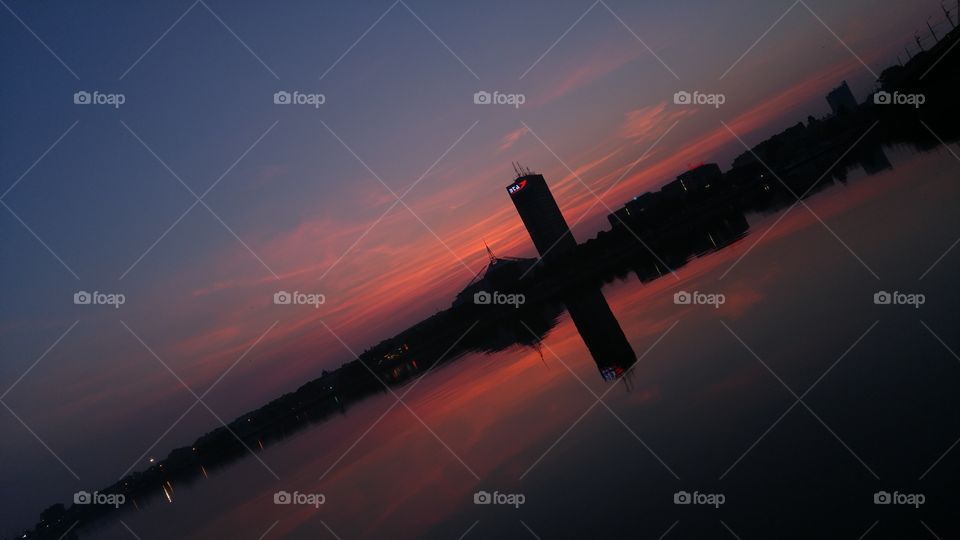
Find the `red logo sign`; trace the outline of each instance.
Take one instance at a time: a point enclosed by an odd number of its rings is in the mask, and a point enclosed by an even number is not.
[[[527,182],[526,180],[521,180],[508,187],[508,194],[514,194],[524,188]]]

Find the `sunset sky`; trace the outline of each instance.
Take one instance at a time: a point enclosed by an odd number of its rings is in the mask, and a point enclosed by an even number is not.
[[[120,9],[101,3],[7,1],[0,13],[0,58],[4,75],[0,104],[0,168],[3,302],[0,307],[0,392],[15,385],[2,399],[86,480],[113,481],[195,400],[145,345],[199,395],[216,382],[206,401],[226,421],[352,358],[340,339],[358,353],[449,304],[486,261],[483,239],[501,256],[534,256],[533,246],[505,192],[515,160],[543,174],[580,243],[605,228],[608,210],[704,161],[726,167],[744,149],[721,121],[751,145],[807,117],[826,115],[825,92],[846,79],[860,101],[940,3],[849,1],[652,2],[543,0],[530,2],[270,2],[129,2]],[[73,479],[5,409],[0,414],[6,444],[0,460],[33,453],[13,482],[72,486]],[[199,407],[156,445],[159,456],[219,424]],[[73,305],[77,290],[123,293],[127,301],[121,308]],[[678,90],[726,94],[726,103],[719,108],[673,105]],[[325,294],[321,308],[273,305],[277,290]],[[123,106],[74,105],[73,94],[81,90],[125,94]],[[280,90],[325,94],[322,106],[274,105],[273,94]],[[525,94],[522,106],[474,105],[475,91]]]

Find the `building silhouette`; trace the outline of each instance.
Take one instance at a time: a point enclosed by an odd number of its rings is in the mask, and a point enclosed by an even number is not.
[[[505,293],[516,292],[521,278],[537,261],[533,259],[496,256],[485,241],[484,246],[487,252],[489,259],[487,266],[474,277],[461,292],[457,294],[453,303],[453,307],[476,302],[474,297],[479,293],[486,293],[501,292]]]
[[[647,192],[635,197],[619,209],[607,216],[608,221],[614,229],[626,226],[636,234],[640,234],[663,224],[678,207],[690,201],[695,202],[700,201],[716,192],[723,182],[723,174],[716,162],[699,165],[677,176],[675,180],[663,185],[658,192]]]
[[[856,99],[853,94],[846,81],[843,81],[840,86],[836,87],[827,94],[826,99],[831,108],[833,115],[838,116],[844,113],[851,112],[857,109],[858,105]]]
[[[506,189],[512,200],[540,256],[548,261],[574,250],[577,244],[543,176],[515,165],[517,177]]]

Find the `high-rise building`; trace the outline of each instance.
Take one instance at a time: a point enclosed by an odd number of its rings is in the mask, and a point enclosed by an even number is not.
[[[575,249],[577,244],[543,176],[524,169],[518,169],[518,177],[506,188],[538,252],[543,259],[549,260]]]

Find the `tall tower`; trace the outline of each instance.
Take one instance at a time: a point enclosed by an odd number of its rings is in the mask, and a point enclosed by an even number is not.
[[[517,178],[506,188],[540,256],[548,261],[575,249],[577,244],[543,176],[532,172],[515,164]]]

